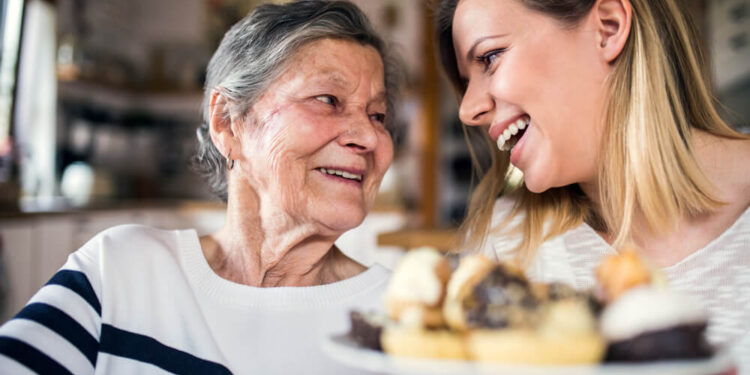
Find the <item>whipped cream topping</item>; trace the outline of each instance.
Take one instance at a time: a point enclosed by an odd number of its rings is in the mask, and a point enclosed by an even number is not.
[[[480,256],[467,256],[461,260],[459,267],[454,271],[447,286],[447,298],[453,299],[457,298],[460,291],[464,284],[477,273],[483,269],[487,268],[487,260],[479,257]]]
[[[442,282],[435,273],[439,263],[447,261],[436,249],[429,247],[423,247],[417,249],[411,250],[404,256],[395,269],[392,275],[387,292],[388,296],[399,300],[408,301],[421,302],[428,305],[434,305],[440,302],[443,292],[444,287]]]
[[[679,325],[703,323],[707,321],[707,312],[701,307],[701,303],[692,296],[665,289],[661,289],[645,286],[632,289],[621,296],[605,309],[601,318],[601,332],[608,341],[620,341],[632,338],[643,333],[674,327]]]

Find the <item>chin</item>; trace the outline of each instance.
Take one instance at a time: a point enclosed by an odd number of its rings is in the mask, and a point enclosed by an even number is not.
[[[524,184],[527,189],[532,192],[539,194],[544,192],[548,190],[553,187],[547,179],[541,178],[537,178],[533,175],[524,175]]]
[[[326,226],[342,233],[357,227],[363,222],[366,216],[367,212],[361,208],[357,209],[353,208],[341,208],[333,212],[328,212],[327,217],[321,218],[321,222],[325,223]]]

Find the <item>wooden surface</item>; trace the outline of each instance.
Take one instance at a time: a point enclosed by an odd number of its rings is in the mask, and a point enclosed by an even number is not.
[[[457,234],[455,229],[407,229],[397,231],[378,234],[377,242],[378,246],[394,246],[406,249],[410,249],[423,246],[429,246],[434,247],[442,251],[449,251],[454,249],[457,243]]]

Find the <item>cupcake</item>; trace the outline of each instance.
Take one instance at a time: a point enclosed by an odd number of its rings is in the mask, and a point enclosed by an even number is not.
[[[439,327],[443,325],[442,306],[445,295],[446,284],[451,274],[450,264],[446,258],[434,248],[422,247],[408,252],[395,268],[386,291],[385,300],[386,311],[392,320],[408,325],[423,327]]]
[[[694,359],[710,357],[714,352],[705,338],[708,317],[700,302],[688,295],[669,289],[665,276],[657,269],[646,262],[633,250],[625,250],[618,254],[606,258],[596,271],[598,295],[606,306],[601,316],[600,329],[608,344],[605,361],[612,362],[638,362],[663,360]]]
[[[386,309],[390,318],[396,324],[388,325],[383,329],[380,339],[383,349],[386,353],[401,356],[426,358],[467,359],[463,335],[447,329],[443,315],[443,304],[446,292],[446,285],[451,275],[451,270],[448,260],[434,248],[424,247],[408,252],[395,268],[387,289],[385,299]]]
[[[713,354],[713,350],[705,339],[705,331],[707,324],[707,314],[700,306],[699,302],[687,295],[664,289],[659,289],[645,286],[629,290],[608,306],[603,313],[601,319],[601,331],[608,343],[605,360],[611,362],[635,362],[665,360],[708,358]]]

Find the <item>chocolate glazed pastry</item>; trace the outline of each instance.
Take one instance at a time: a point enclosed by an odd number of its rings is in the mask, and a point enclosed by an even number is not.
[[[665,289],[658,289],[650,287],[639,287],[625,292],[605,309],[600,322],[602,332],[609,345],[604,360],[615,362],[636,362],[679,359],[696,359],[710,357],[715,350],[707,342],[704,335],[707,324],[707,313],[700,305],[700,301],[689,295]]]
[[[533,325],[536,315],[535,313],[539,303],[532,291],[529,282],[525,279],[510,272],[502,265],[497,265],[487,275],[473,290],[471,296],[463,301],[463,307],[466,314],[467,325],[471,328],[479,327],[486,328],[503,328],[511,326],[516,327]]]
[[[674,327],[642,334],[628,340],[609,343],[605,357],[606,362],[632,362],[666,360],[683,359],[693,359],[706,358],[712,356],[712,349],[705,339],[704,332],[707,324],[694,324]]]
[[[589,291],[579,291],[566,284],[558,282],[552,282],[547,284],[538,284],[534,285],[538,296],[543,300],[554,302],[566,299],[578,299],[586,301],[589,308],[594,316],[598,317],[601,313],[604,307],[602,303],[596,299],[593,293]]]

